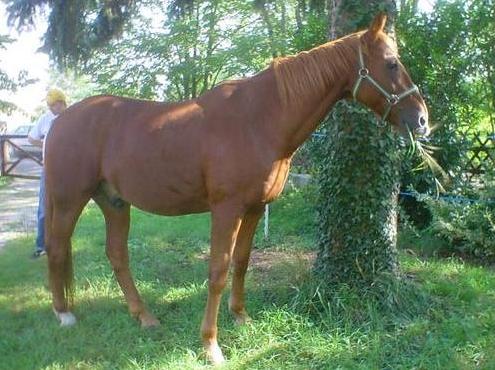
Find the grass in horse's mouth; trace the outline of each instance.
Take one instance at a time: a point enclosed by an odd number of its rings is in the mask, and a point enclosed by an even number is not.
[[[446,192],[444,186],[450,182],[450,178],[446,171],[443,169],[433,156],[434,152],[442,148],[428,144],[414,136],[409,127],[407,127],[409,136],[409,146],[405,156],[412,157],[417,152],[423,161],[412,171],[418,171],[428,169],[430,169],[433,175],[436,186],[437,194]]]

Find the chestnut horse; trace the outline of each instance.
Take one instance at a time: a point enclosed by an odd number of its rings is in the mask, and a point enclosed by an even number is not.
[[[91,97],[70,107],[56,119],[47,140],[46,155],[47,218],[46,222],[49,274],[54,312],[63,325],[75,324],[75,318],[70,311],[72,277],[71,236],[80,213],[92,197],[103,212],[106,223],[106,252],[132,315],[138,318],[143,327],[159,325],[158,321],[144,305],[136,288],[129,269],[127,243],[130,221],[130,205],[159,215],[179,215],[211,211],[211,257],[209,263],[208,297],[201,329],[202,340],[208,357],[216,364],[225,360],[217,341],[217,315],[230,264],[234,267],[229,307],[238,324],[249,320],[244,303],[244,281],[254,233],[265,204],[274,200],[281,192],[286,181],[293,153],[311,134],[325,115],[338,100],[353,97],[384,117],[402,133],[409,131],[420,135],[428,132],[426,105],[399,60],[394,42],[383,33],[386,15],[378,15],[368,29],[325,44],[297,55],[274,60],[270,67],[253,77],[223,83],[196,99],[174,104],[137,100],[112,96]]]

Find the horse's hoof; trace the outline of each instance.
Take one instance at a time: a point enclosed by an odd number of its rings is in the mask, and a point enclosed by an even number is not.
[[[70,312],[69,311],[65,312],[59,312],[55,309],[53,309],[55,315],[60,322],[60,326],[65,327],[71,326],[75,325],[77,321],[74,315]]]
[[[252,320],[250,316],[246,315],[241,315],[243,316],[239,316],[235,317],[235,324],[239,326],[246,325],[253,321]]]
[[[141,327],[144,328],[150,328],[159,326],[160,324],[159,320],[153,315],[147,312],[146,313],[142,313],[139,317],[141,323]]]
[[[252,320],[245,310],[239,313],[233,312],[232,313],[233,317],[234,315],[235,324],[240,326],[243,325],[250,323]]]
[[[215,342],[215,344],[209,346],[205,348],[206,354],[207,359],[214,365],[217,366],[225,363],[225,359],[219,346]]]

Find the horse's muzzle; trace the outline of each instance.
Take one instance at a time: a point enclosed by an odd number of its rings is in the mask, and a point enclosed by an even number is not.
[[[418,120],[418,122],[417,126],[414,130],[414,134],[418,136],[428,136],[428,135],[430,131],[427,118],[423,115],[421,115]]]

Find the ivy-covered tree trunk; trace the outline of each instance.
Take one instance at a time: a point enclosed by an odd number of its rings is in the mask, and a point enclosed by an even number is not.
[[[357,103],[342,102],[334,108],[327,123],[329,127],[329,134],[325,149],[325,159],[319,177],[320,194],[318,254],[315,267],[322,280],[330,284],[343,282],[353,286],[369,286],[384,274],[395,278],[398,274],[398,265],[396,244],[397,236],[397,200],[399,188],[399,155],[397,139],[388,127],[380,128],[376,116]],[[376,12],[385,10],[392,21],[395,10],[395,1],[384,1],[343,0],[328,2],[330,20],[329,33],[333,39],[362,28],[367,28]]]

